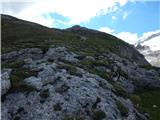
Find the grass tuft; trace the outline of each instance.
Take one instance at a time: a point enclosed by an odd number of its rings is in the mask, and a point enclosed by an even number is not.
[[[128,116],[128,109],[124,106],[122,102],[118,101],[117,100],[116,104],[122,116]]]

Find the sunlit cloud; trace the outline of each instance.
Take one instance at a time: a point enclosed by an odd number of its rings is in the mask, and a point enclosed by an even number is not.
[[[114,29],[112,29],[108,27],[102,27],[98,29],[100,30],[98,31],[105,32],[110,34],[114,33]]]
[[[115,20],[117,18],[114,16],[112,16],[112,20]]]
[[[116,33],[114,29],[107,27],[100,27],[99,30],[100,31],[108,33],[113,35],[117,37],[130,44],[133,44],[134,45],[140,42],[141,41],[145,40],[145,39],[154,34],[159,33],[160,35],[160,30],[151,31],[143,33],[141,36],[137,36],[139,35],[136,33],[126,32],[122,32]],[[146,41],[143,43],[141,44],[144,45],[150,46],[151,50],[160,50],[160,36],[158,36],[153,39],[151,40],[153,41]]]
[[[30,0],[31,4],[32,2],[33,4],[28,7],[24,8],[26,9],[21,9],[21,11],[17,12],[15,12],[8,8],[9,11],[6,10],[8,9],[5,9],[1,12],[6,13],[8,13],[12,15],[20,18],[23,19],[35,22],[51,27],[55,25],[54,19],[55,19],[52,15],[52,19],[48,16],[55,13],[56,13],[65,17],[69,20],[65,23],[70,25],[75,24],[79,24],[83,22],[87,22],[92,18],[102,15],[109,14],[107,13],[115,12],[120,7],[125,5],[128,1],[126,0],[100,0],[102,1],[96,0],[53,0],[38,0],[40,1],[35,0],[34,3],[33,0]],[[44,17],[43,15],[47,13],[48,17]],[[19,0],[16,2],[20,2]],[[16,0],[14,0],[15,3]]]

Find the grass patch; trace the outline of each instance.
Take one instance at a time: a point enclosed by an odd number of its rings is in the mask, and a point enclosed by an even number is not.
[[[124,106],[122,102],[118,101],[117,100],[116,104],[122,116],[128,116],[128,109]]]
[[[95,61],[87,60],[83,60],[81,61],[80,62],[80,63],[83,69],[85,69],[85,70],[90,72],[91,73],[96,74],[103,78],[107,80],[110,80],[111,78],[111,73],[108,73],[104,71],[100,71],[95,68],[97,66],[102,66],[102,65],[108,68],[112,69],[112,65],[107,63],[106,62],[108,61],[103,62],[105,61],[101,62],[103,61]]]
[[[128,94],[127,90],[120,85],[116,83],[114,83],[112,84],[115,90],[116,91],[114,91],[116,95],[121,96],[125,98],[128,98]]]
[[[142,101],[141,100],[140,96],[136,95],[137,94],[134,94],[130,95],[130,98],[135,105],[138,106],[140,105],[138,104]]]
[[[12,71],[10,76],[11,86],[11,91],[24,91],[31,92],[29,91],[34,91],[37,89],[34,86],[28,85],[24,82],[24,79],[28,77],[37,75],[37,72],[26,68],[23,68],[24,62],[22,61],[13,61],[15,62],[6,63],[2,63],[2,65],[3,67],[1,68],[12,68]]]
[[[160,88],[153,88],[151,89],[147,89],[149,90],[145,89],[136,91],[135,93],[130,96],[132,97],[130,97],[133,102],[133,103],[137,105],[138,104],[137,108],[140,112],[144,113],[148,113],[150,116],[149,115],[149,120],[159,120],[160,118]]]
[[[15,62],[2,63],[1,62],[1,66],[2,70],[4,68],[19,68],[23,66],[24,64],[24,62],[22,61],[13,61]]]
[[[61,69],[65,69],[72,75],[76,75],[77,71],[76,67],[72,65],[68,64],[61,64],[57,66],[59,67],[57,68]]]

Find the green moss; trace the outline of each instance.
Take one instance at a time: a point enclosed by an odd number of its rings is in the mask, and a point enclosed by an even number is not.
[[[141,101],[141,100],[140,96],[139,96],[135,94],[131,94],[130,97],[130,98],[134,104],[138,106]]]
[[[92,112],[92,116],[93,120],[101,120],[105,118],[106,117],[106,113],[104,111],[100,110],[93,110]]]
[[[68,64],[61,64],[57,67],[60,69],[65,69],[72,75],[76,75],[77,71],[76,67],[72,65]]]
[[[28,92],[36,90],[37,89],[33,86],[29,85],[26,85],[28,84],[24,82],[24,79],[28,77],[37,75],[37,72],[26,68],[21,67],[25,64],[21,61],[14,61],[16,62],[5,63],[4,65],[5,69],[6,67],[11,68],[12,68],[12,71],[10,76],[11,84],[11,91],[26,91]]]
[[[110,64],[106,61],[100,60],[95,60],[97,61],[92,61],[92,65],[95,66],[104,66],[104,67],[112,69],[112,65]]]
[[[116,91],[114,91],[116,95],[121,96],[125,98],[128,98],[128,94],[127,90],[120,85],[116,83],[114,83],[112,84],[115,90]]]
[[[4,68],[19,68],[23,66],[24,64],[24,62],[22,61],[12,61],[14,62],[2,63],[1,62],[1,66],[2,70]]]
[[[100,71],[95,68],[96,64],[97,66],[101,66],[102,65],[106,67],[109,66],[108,64],[109,62],[108,63],[106,62],[103,63],[102,61],[96,61],[98,62],[94,61],[87,60],[84,60],[80,61],[80,63],[83,69],[84,69],[91,73],[96,74],[103,78],[107,80],[110,80],[111,78],[111,73],[108,73],[104,71]],[[110,64],[110,67],[107,68],[112,68],[112,65]]]
[[[128,114],[128,109],[124,106],[122,102],[118,101],[117,100],[116,104],[122,116],[127,116]]]
[[[32,87],[33,89],[33,85],[31,88],[31,86],[26,84],[24,81],[25,78],[36,75],[37,73],[31,70],[23,68],[19,68],[17,69],[13,69],[13,72],[12,70],[10,78],[11,80],[11,85],[13,89],[17,89],[19,90],[23,89],[21,90],[25,90],[29,89],[29,92]],[[24,86],[24,89],[23,88]]]
[[[128,74],[124,71],[122,71],[119,67],[117,71],[119,75],[125,77],[127,80],[129,78]]]

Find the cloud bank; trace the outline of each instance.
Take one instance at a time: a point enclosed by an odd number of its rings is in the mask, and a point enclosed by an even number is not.
[[[52,18],[51,15],[52,13],[56,13],[67,18],[68,18],[68,21],[64,23],[70,25],[75,24],[79,24],[82,22],[86,22],[93,18],[97,16],[104,15],[109,13],[114,12],[120,7],[124,6],[129,0],[31,0],[22,3],[22,1],[18,0],[7,0],[5,1],[3,0],[1,1],[2,5],[2,10],[1,12],[15,16],[19,18],[34,22],[36,22],[40,24],[45,25],[49,27],[53,27],[56,24],[54,19],[52,15]],[[44,17],[44,15],[46,16],[48,17]],[[27,5],[28,3],[28,7]]]
[[[123,32],[115,33],[115,30],[111,28],[107,27],[103,27],[99,28],[99,31],[105,32],[113,35],[121,39],[130,44],[135,44],[139,42],[140,41],[142,41],[152,35],[156,33],[160,33],[160,30],[157,30],[143,33],[143,34],[142,36],[138,36],[138,34],[136,33],[127,32]],[[150,41],[150,40],[143,43],[141,44],[144,45],[150,46],[150,47],[153,51],[156,50],[160,50],[160,36],[157,37],[156,37]]]

